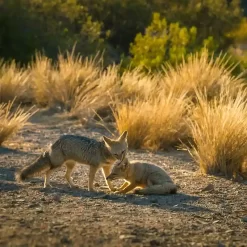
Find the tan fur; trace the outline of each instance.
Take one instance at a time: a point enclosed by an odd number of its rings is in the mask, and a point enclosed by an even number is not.
[[[116,193],[127,193],[136,188],[137,187],[141,187],[142,189],[135,190],[135,193],[142,194],[165,194],[176,193],[177,187],[173,182],[169,175],[161,168],[153,164],[148,163],[140,161],[135,161],[129,162],[127,158],[126,158],[119,162],[113,167],[111,174],[106,178],[109,180],[119,179],[123,179],[126,181]]]
[[[128,151],[127,136],[127,130],[117,139],[111,139],[103,136],[103,141],[99,141],[82,136],[66,135],[60,137],[55,143],[51,145],[50,149],[42,155],[32,164],[24,168],[20,171],[16,173],[16,180],[21,181],[34,176],[40,173],[45,173],[45,178],[44,187],[50,186],[50,176],[53,170],[60,168],[64,164],[66,165],[67,169],[65,177],[71,187],[75,186],[71,178],[72,171],[77,163],[85,164],[90,166],[88,188],[90,191],[94,191],[93,184],[96,172],[100,168],[102,168],[102,172],[106,179],[109,174],[114,161],[123,159]],[[113,191],[114,189],[110,182],[106,180],[108,187]]]

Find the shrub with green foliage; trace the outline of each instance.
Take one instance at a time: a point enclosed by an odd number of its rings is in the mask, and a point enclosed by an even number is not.
[[[241,7],[241,2],[246,2],[239,0],[194,0],[161,0],[152,0],[152,8],[153,12],[159,12],[161,16],[166,18],[169,23],[179,22],[181,26],[185,26],[188,28],[192,26],[196,27],[198,31],[197,37],[199,44],[201,43],[211,35],[215,41],[216,39],[220,50],[225,49],[233,42],[232,38],[227,36],[227,33],[237,28],[243,16],[243,10]]]
[[[196,27],[186,28],[188,27],[181,27],[179,23],[174,23],[168,24],[165,18],[161,19],[160,14],[158,13],[154,13],[152,23],[147,28],[144,35],[140,33],[136,35],[135,41],[130,46],[130,52],[133,56],[132,61],[132,66],[143,66],[147,68],[155,69],[160,67],[166,60],[173,64],[180,61],[189,54],[199,50],[206,46],[210,50],[214,51],[217,46],[214,41],[213,37],[209,37],[203,40],[202,44],[198,44],[197,37],[197,31]]]
[[[105,58],[108,58],[107,63],[114,62],[119,62],[122,54],[124,56],[129,55],[129,47],[138,33],[144,33],[145,29],[151,22],[153,13],[159,13],[161,19],[165,17],[167,22],[167,29],[174,29],[175,35],[172,40],[172,46],[166,54],[167,58],[174,60],[174,55],[180,58],[182,54],[195,50],[204,43],[209,47],[212,45],[212,50],[226,50],[235,42],[234,33],[233,31],[237,29],[243,18],[243,11],[241,8],[240,0],[219,0],[215,1],[209,0],[171,0],[134,0],[106,0],[102,1],[96,0],[0,0],[0,57],[7,59],[14,59],[19,62],[28,63],[36,51],[44,51],[47,56],[56,59],[59,51],[71,50],[76,42],[76,52],[80,52],[84,56],[93,55],[98,52],[105,50]],[[164,51],[160,51],[162,52],[156,60],[162,60]],[[157,45],[164,40],[156,40]],[[196,38],[195,42],[191,41],[196,34]],[[182,36],[182,47],[179,40]],[[165,42],[170,43],[169,39]],[[213,43],[217,40],[217,44]]]
[[[89,13],[88,13],[78,1],[64,0],[66,1],[56,0],[45,0],[41,1],[33,0],[4,0],[0,2],[0,24],[0,56],[7,58],[14,58],[18,61],[25,62],[25,63],[29,62],[36,51],[46,50],[44,51],[49,57],[56,58],[59,50],[64,51],[72,48],[75,42],[77,43],[76,49],[85,55],[90,55],[96,53],[99,48],[103,48],[104,41],[101,37],[101,23],[93,20]]]

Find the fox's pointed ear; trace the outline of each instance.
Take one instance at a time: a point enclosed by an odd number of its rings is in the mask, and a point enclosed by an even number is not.
[[[124,131],[120,137],[119,138],[120,141],[126,140],[128,135],[128,131]]]
[[[103,140],[107,145],[111,145],[112,144],[112,140],[109,138],[105,136],[103,136]]]

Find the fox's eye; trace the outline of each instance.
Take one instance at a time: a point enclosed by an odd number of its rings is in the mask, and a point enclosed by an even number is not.
[[[112,154],[117,157],[118,157],[118,154]]]
[[[126,151],[124,149],[124,152],[123,150],[121,154],[122,154]]]

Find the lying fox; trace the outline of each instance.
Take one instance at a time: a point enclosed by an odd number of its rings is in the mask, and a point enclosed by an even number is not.
[[[161,168],[153,164],[143,162],[139,161],[135,161],[129,162],[126,156],[122,161],[118,162],[114,166],[110,174],[107,178],[107,180],[125,179],[125,183],[120,187],[116,193],[127,193],[137,187],[141,187],[143,189],[136,189],[134,193],[141,194],[173,194],[177,192],[177,187],[167,173]]]
[[[93,184],[96,172],[101,167],[105,178],[109,175],[114,161],[124,159],[125,156],[128,150],[127,135],[127,130],[117,139],[111,139],[104,136],[102,141],[98,141],[93,139],[82,136],[68,135],[61,136],[57,141],[52,144],[49,150],[45,152],[32,164],[23,168],[22,170],[16,173],[16,180],[21,181],[34,176],[40,173],[45,173],[44,187],[50,186],[50,176],[53,170],[60,167],[64,164],[66,165],[67,169],[65,177],[71,187],[76,187],[72,180],[71,175],[76,163],[86,164],[90,166],[88,188],[89,191],[94,191]],[[105,180],[110,190],[115,191],[109,180]]]

